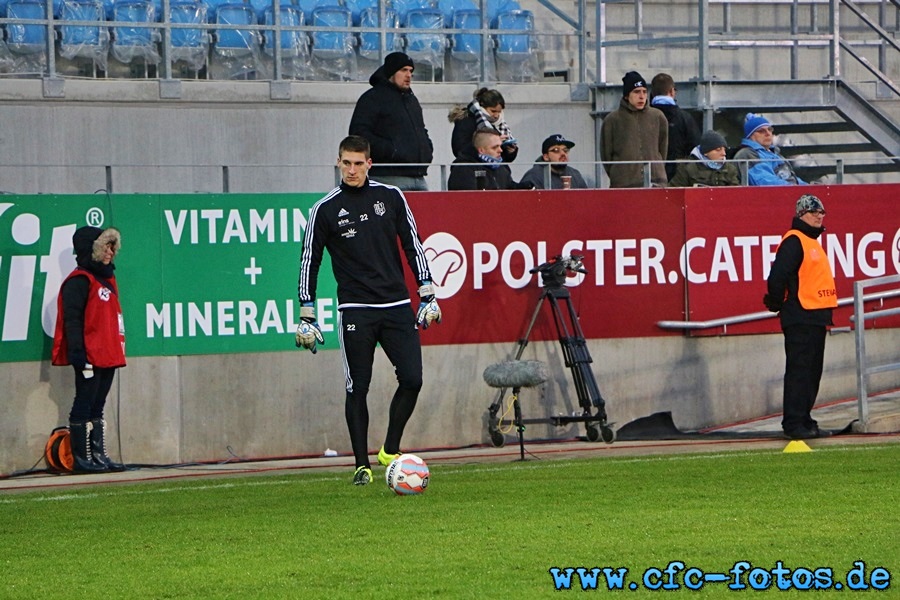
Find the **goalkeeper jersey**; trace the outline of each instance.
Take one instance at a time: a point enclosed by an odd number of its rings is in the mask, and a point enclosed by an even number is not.
[[[318,273],[324,250],[328,250],[337,287],[338,309],[357,307],[385,308],[410,303],[410,294],[405,282],[401,257],[401,248],[418,283],[432,279],[413,215],[402,193],[398,188],[367,179],[366,184],[358,188],[343,183],[312,206],[305,232],[300,263],[298,296],[301,303],[315,301]]]

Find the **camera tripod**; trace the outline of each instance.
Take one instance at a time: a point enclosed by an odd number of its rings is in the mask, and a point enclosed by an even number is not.
[[[518,433],[520,445],[523,446],[523,435],[526,424],[548,423],[558,427],[574,423],[585,423],[587,439],[593,442],[599,440],[609,443],[614,442],[615,433],[608,424],[604,401],[590,366],[592,360],[568,290],[563,284],[565,277],[565,266],[561,278],[556,277],[547,265],[534,268],[531,272],[542,272],[544,285],[524,337],[518,341],[515,361],[521,358],[544,302],[549,302],[566,366],[571,370],[582,415],[561,415],[542,418],[523,419],[516,392],[513,396],[514,419],[513,423]],[[502,447],[505,443],[504,433],[500,431],[500,420],[497,416],[506,393],[506,387],[499,391],[497,398],[489,407],[488,429],[492,444],[496,447]],[[576,260],[574,268],[567,268],[582,272],[580,260]],[[565,302],[565,313],[560,303]],[[591,412],[596,407],[596,414]]]

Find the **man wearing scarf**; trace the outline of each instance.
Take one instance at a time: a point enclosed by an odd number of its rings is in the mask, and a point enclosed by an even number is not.
[[[694,187],[735,186],[740,185],[740,175],[738,169],[733,163],[729,163],[725,161],[727,144],[723,136],[715,131],[711,130],[704,133],[698,146],[691,150],[690,156],[693,161],[679,164],[675,175],[669,182],[670,187]]]
[[[448,182],[448,190],[494,190],[517,189],[532,189],[532,184],[520,184],[513,180],[509,166],[503,164],[501,153],[501,137],[495,130],[485,128],[477,130],[473,138],[473,144],[474,152],[465,154],[454,160]]]

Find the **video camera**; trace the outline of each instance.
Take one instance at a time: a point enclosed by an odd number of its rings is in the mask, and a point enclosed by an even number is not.
[[[531,269],[529,273],[540,273],[543,287],[548,288],[559,288],[565,285],[566,278],[580,272],[586,275],[587,271],[583,266],[583,256],[573,254],[568,256],[557,255],[550,260]]]

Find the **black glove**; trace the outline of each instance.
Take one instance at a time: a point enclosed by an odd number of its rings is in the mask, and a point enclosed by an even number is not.
[[[782,309],[783,302],[773,297],[766,293],[763,298],[763,302],[766,307],[769,311],[777,313]]]
[[[69,348],[67,353],[68,357],[68,362],[79,371],[83,371],[87,363],[86,352],[82,349],[75,349]]]

